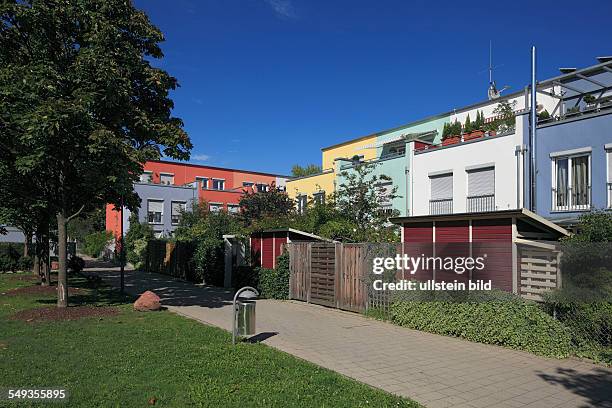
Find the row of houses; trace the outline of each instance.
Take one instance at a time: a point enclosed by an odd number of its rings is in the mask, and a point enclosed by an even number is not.
[[[264,192],[273,187],[284,189],[289,177],[275,174],[168,161],[149,161],[144,164],[144,170],[138,183],[134,183],[134,189],[142,201],[137,214],[139,222],[151,224],[156,237],[171,237],[179,223],[181,214],[192,209],[193,203],[200,203],[207,206],[210,211],[226,211],[230,213],[239,213],[239,201],[245,191]],[[121,235],[121,213],[109,204],[106,208],[106,229],[113,232],[117,238]],[[125,234],[129,228],[131,213],[126,207],[123,213],[123,230]]]
[[[561,75],[538,83],[536,108],[538,116],[534,143],[530,142],[530,88],[495,99],[460,108],[394,128],[322,148],[322,173],[287,181],[287,193],[295,199],[300,210],[334,192],[357,167],[367,163],[375,164],[374,172],[390,177],[389,186],[397,189],[397,198],[381,203],[382,209],[395,210],[403,217],[482,213],[525,208],[560,225],[572,227],[582,212],[612,207],[612,58],[599,58],[598,64],[582,69],[562,69]],[[470,120],[484,116],[485,130],[463,131],[455,137],[442,138],[445,127],[456,122],[465,123],[469,115]],[[503,125],[494,130],[485,125],[497,120]],[[512,114],[499,117],[504,108]],[[381,185],[380,191],[386,191],[387,186]]]

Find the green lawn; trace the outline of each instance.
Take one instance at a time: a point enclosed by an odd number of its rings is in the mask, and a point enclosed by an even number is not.
[[[89,288],[73,298],[72,302],[116,306],[121,310],[118,316],[54,322],[26,322],[10,320],[9,316],[20,310],[53,305],[53,296],[33,295],[11,296],[0,294],[0,387],[65,387],[70,394],[69,407],[146,407],[151,397],[156,399],[155,406],[186,407],[190,406],[283,407],[373,407],[390,406],[417,407],[417,403],[385,393],[261,344],[242,344],[232,347],[230,334],[222,330],[204,325],[168,312],[138,313],[131,309],[131,299],[121,299],[116,293],[104,287],[98,288],[79,278],[73,278],[70,285]],[[35,283],[14,280],[8,275],[0,275],[0,293],[4,293],[13,288],[31,285]]]

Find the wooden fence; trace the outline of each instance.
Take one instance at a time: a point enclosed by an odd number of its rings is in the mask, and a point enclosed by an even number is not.
[[[542,293],[552,289],[561,287],[561,279],[560,264],[561,252],[552,244],[534,243],[531,245],[519,245],[518,249],[519,259],[519,290],[522,297],[529,300],[542,301]]]

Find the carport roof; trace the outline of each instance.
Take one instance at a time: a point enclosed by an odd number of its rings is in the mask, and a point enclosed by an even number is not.
[[[536,226],[550,231],[562,236],[569,236],[570,234],[566,229],[536,214],[529,210],[523,208],[521,209],[504,210],[485,212],[459,213],[436,215],[411,216],[407,217],[394,217],[389,219],[390,222],[401,225],[405,224],[425,222],[436,221],[456,221],[478,219],[493,219],[515,217],[522,219]]]

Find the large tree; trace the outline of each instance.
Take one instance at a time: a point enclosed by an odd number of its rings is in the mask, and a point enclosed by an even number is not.
[[[168,93],[177,87],[177,81],[163,70],[152,66],[150,60],[163,57],[159,44],[164,36],[149,20],[144,12],[137,9],[127,0],[19,0],[2,2],[0,8],[0,140],[1,159],[12,162],[20,176],[31,179],[35,187],[30,193],[33,200],[39,199],[46,202],[57,223],[59,249],[58,306],[67,307],[66,248],[67,224],[74,217],[108,202],[118,205],[122,202],[134,209],[139,199],[133,192],[132,185],[142,171],[142,162],[162,156],[187,160],[192,144],[182,128],[182,121],[171,114],[173,105]]]

